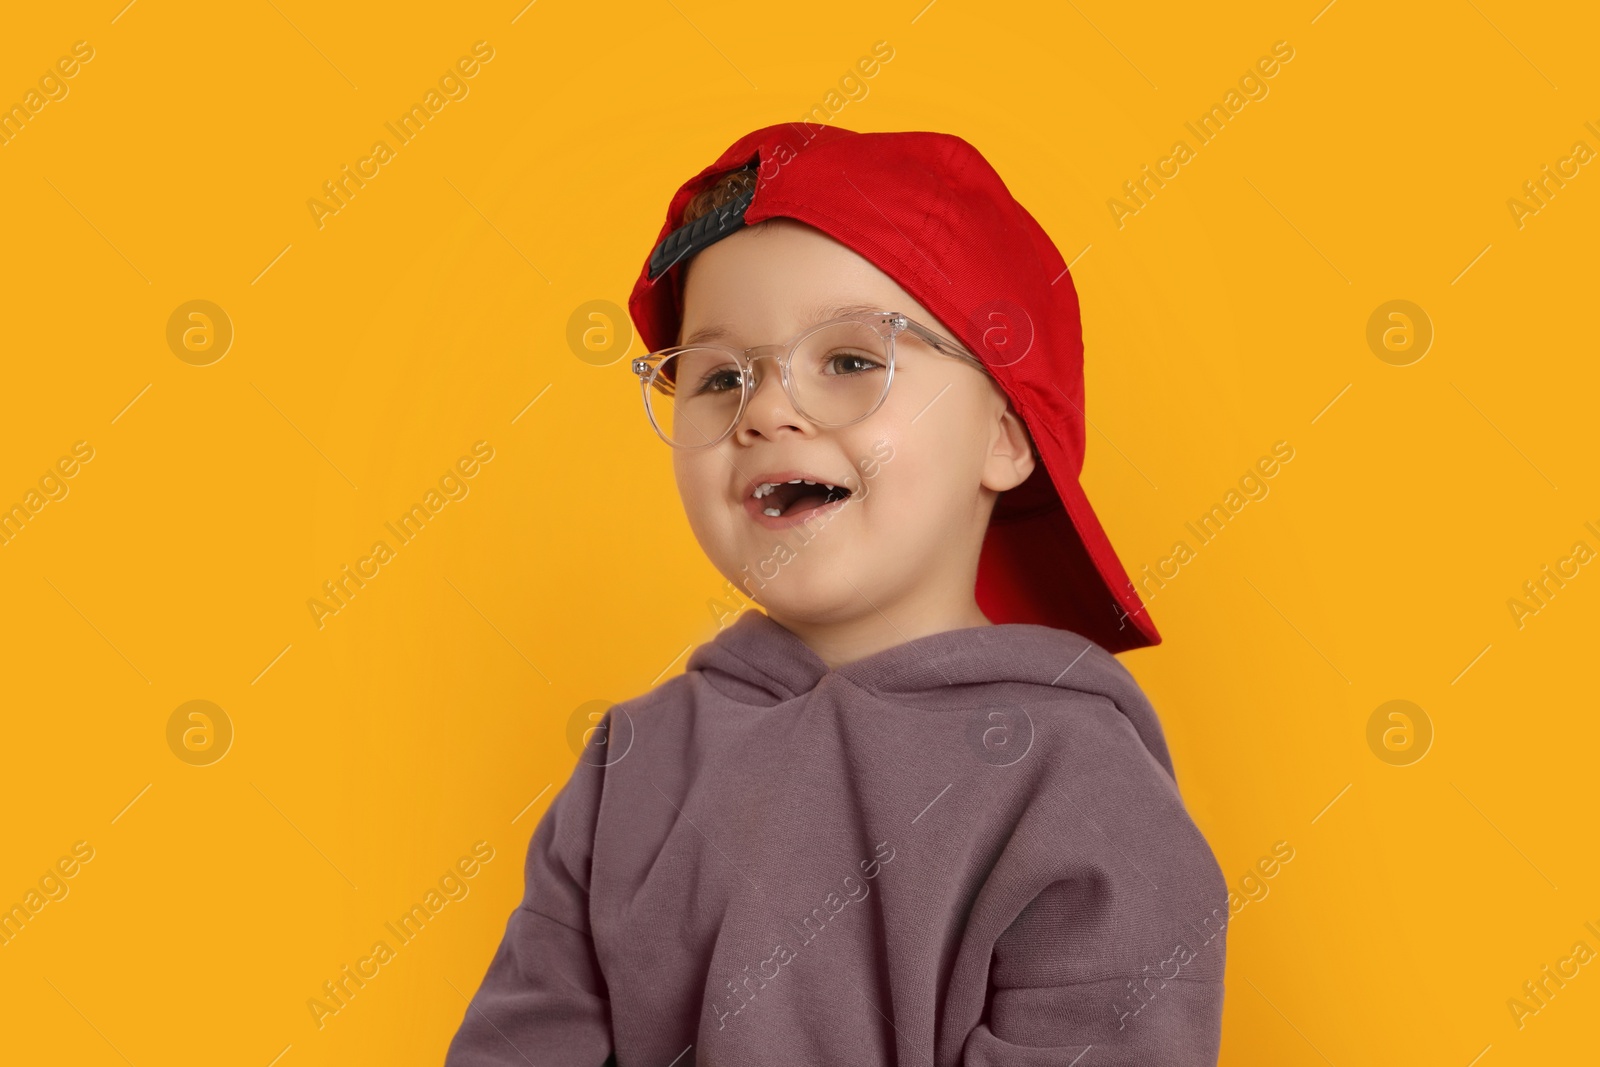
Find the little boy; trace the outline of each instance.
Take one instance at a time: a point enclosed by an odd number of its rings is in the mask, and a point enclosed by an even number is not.
[[[1157,714],[1114,653],[1161,641],[1078,483],[1085,448],[1081,328],[1074,286],[1057,248],[970,143],[929,132],[861,134],[834,127],[781,125],[750,132],[679,189],[629,305],[650,354],[634,360],[651,426],[671,454],[689,524],[715,567],[763,610],[748,609],[691,654],[683,674],[609,710],[531,837],[524,896],[447,1052],[446,1066],[513,1064],[643,1067],[780,1065],[1214,1065],[1218,1056],[1228,892],[1213,854],[1183,806]]]

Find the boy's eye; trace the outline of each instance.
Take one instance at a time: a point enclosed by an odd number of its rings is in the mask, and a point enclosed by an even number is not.
[[[826,359],[823,373],[838,375],[855,375],[883,369],[883,365],[878,359],[864,352],[848,350],[834,350]]]
[[[735,368],[725,367],[704,374],[695,393],[715,393],[740,389],[740,372]]]

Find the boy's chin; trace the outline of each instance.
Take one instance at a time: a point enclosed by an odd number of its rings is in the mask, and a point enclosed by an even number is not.
[[[811,622],[822,622],[855,614],[865,605],[861,595],[872,596],[869,576],[856,566],[842,566],[833,560],[822,566],[819,559],[806,560],[803,552],[792,555],[787,563],[776,565],[770,560],[742,561],[734,572],[734,583],[744,597],[751,598],[770,615]]]

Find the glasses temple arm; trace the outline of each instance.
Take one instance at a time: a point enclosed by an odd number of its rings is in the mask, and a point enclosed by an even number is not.
[[[985,366],[982,361],[957,342],[944,337],[908,318],[906,322],[908,331],[942,353],[967,360],[981,368]]]

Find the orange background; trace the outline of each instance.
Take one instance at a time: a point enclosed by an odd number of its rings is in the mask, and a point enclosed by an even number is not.
[[[1593,307],[1600,175],[1573,161],[1565,187],[1520,220],[1507,203],[1582,143],[1600,150],[1593,11],[1507,4],[1185,6],[824,3],[782,12],[733,3],[367,5],[355,11],[291,0],[227,5],[110,2],[19,8],[0,37],[0,103],[41,101],[0,147],[5,230],[0,506],[39,504],[0,547],[6,761],[0,905],[23,901],[63,856],[74,873],[0,951],[7,1059],[95,1064],[438,1064],[520,894],[526,840],[574,761],[570,730],[594,701],[621,701],[680,671],[689,648],[715,635],[724,582],[696,548],[624,358],[638,344],[625,320],[574,346],[592,301],[624,304],[675,187],[747,130],[830,106],[846,128],[946,130],[978,145],[1063,249],[1084,303],[1091,423],[1085,482],[1130,573],[1194,549],[1149,603],[1166,643],[1123,657],[1162,713],[1186,801],[1235,886],[1282,840],[1295,852],[1231,923],[1223,1064],[1550,1064],[1593,1057],[1600,968],[1588,964],[1520,1028],[1506,1002],[1600,927],[1592,774],[1600,569],[1591,560],[1521,624],[1507,604],[1581,542],[1600,550]],[[493,851],[423,932],[320,1028],[306,1004],[480,842]],[[482,41],[493,53],[337,212],[307,206]],[[1186,530],[1282,440],[1294,455],[1207,545]],[[1282,40],[1294,51],[1209,144],[1187,130]],[[318,621],[306,604],[384,538],[396,551],[344,607]],[[1108,203],[1182,139],[1193,156],[1120,227]],[[1407,300],[1431,345],[1369,344],[1369,321],[1390,300]],[[437,514],[405,545],[385,528],[445,480]],[[1415,704],[1407,736],[1368,725],[1391,699]],[[829,96],[879,40],[894,50],[874,75]],[[218,307],[211,345],[177,309],[197,299]],[[183,705],[199,699],[221,710],[185,742]],[[93,51],[68,79],[46,78],[80,40]],[[493,454],[468,477],[448,478],[479,441]]]

